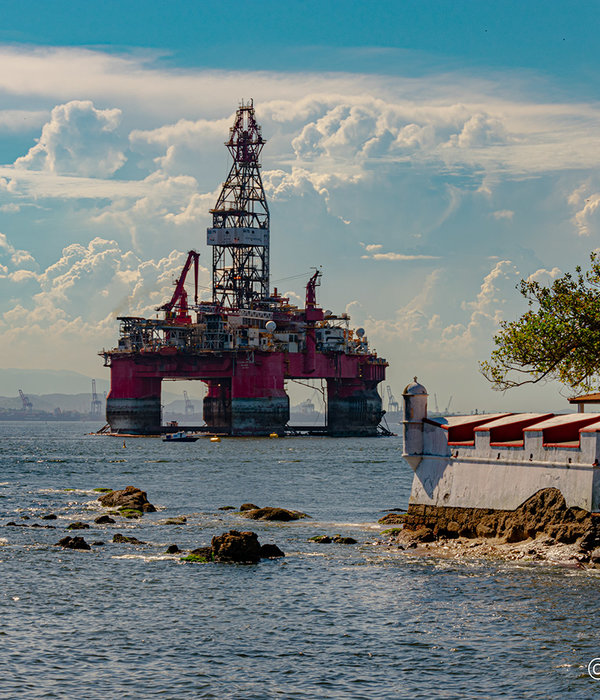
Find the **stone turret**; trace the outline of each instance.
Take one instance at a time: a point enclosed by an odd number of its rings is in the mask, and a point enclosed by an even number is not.
[[[422,459],[424,446],[423,441],[423,420],[427,418],[427,400],[428,396],[426,388],[417,381],[417,377],[414,377],[414,381],[408,384],[403,391],[404,407],[404,419],[403,424],[404,446],[403,456],[415,471]]]

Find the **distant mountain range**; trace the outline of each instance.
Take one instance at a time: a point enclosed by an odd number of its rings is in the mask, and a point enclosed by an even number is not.
[[[58,394],[77,394],[88,393],[91,401],[91,386],[92,378],[78,372],[63,370],[22,369],[8,368],[0,370],[0,395],[7,396],[18,396],[19,388],[27,395]],[[109,372],[108,368],[103,368],[95,378],[97,392],[101,397],[110,387]]]

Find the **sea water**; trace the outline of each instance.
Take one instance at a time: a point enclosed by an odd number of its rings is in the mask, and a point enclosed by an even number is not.
[[[600,578],[596,572],[541,564],[422,556],[382,546],[378,519],[392,508],[406,508],[413,473],[401,457],[401,438],[341,439],[322,438],[238,439],[171,444],[150,438],[124,439],[89,435],[93,423],[0,423],[0,698],[373,698],[540,697],[580,698],[600,696],[600,683],[587,674],[588,663],[600,654],[598,623]],[[210,544],[211,537],[231,529],[255,530],[261,543],[275,542],[286,554],[284,559],[264,560],[259,565],[193,564],[164,553],[170,543],[186,550]],[[145,490],[158,511],[133,521],[118,518],[116,525],[96,525],[93,521],[102,511],[94,488],[123,488],[129,484]],[[301,510],[312,517],[286,524],[245,520],[236,512],[243,502]],[[89,551],[67,550],[53,545],[67,533],[106,543]],[[339,534],[357,539],[358,545],[316,544],[308,540],[316,534]],[[145,545],[112,544],[114,532],[138,537]],[[92,524],[89,530],[70,532],[64,528],[75,520]],[[54,525],[54,529],[6,526],[9,522]],[[185,525],[160,524],[168,518],[184,514]],[[221,506],[235,506],[236,511],[219,511]],[[57,520],[40,519],[53,512]]]

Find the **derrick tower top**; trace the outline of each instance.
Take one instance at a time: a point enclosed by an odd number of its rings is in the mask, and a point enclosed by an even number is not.
[[[259,155],[265,142],[255,118],[255,113],[252,100],[247,105],[242,102],[236,113],[234,124],[230,131],[229,140],[225,143],[234,161],[215,205],[211,211],[213,218],[212,228],[207,229],[207,242],[213,249],[212,284],[214,302],[229,308],[253,308],[269,296],[269,211],[260,173]]]

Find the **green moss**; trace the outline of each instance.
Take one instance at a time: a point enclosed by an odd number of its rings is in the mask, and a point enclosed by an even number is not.
[[[66,492],[73,492],[77,490],[74,488],[64,488],[63,491]]]
[[[191,554],[184,557],[180,558],[180,561],[192,562],[197,563],[208,563],[211,561],[206,557],[202,556],[193,554]]]
[[[93,491],[96,492],[101,493],[112,492],[113,490],[114,489],[106,488],[94,488]]]
[[[118,515],[127,518],[141,518],[143,514],[142,511],[135,509],[131,509],[123,508],[118,511]]]
[[[390,528],[388,529],[384,530],[380,533],[394,536],[398,534],[402,531],[402,528]]]

